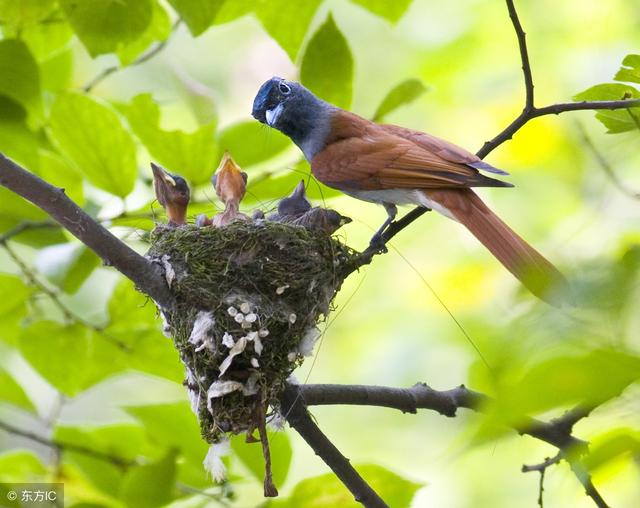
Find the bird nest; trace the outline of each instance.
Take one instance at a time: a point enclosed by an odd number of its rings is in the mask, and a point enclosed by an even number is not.
[[[202,435],[208,443],[216,443],[228,433],[246,432],[250,440],[255,429],[263,429],[267,407],[278,408],[278,399],[287,378],[311,351],[320,334],[317,325],[329,312],[333,298],[356,261],[358,254],[325,232],[284,223],[261,220],[234,222],[224,227],[157,227],[151,235],[152,247],[147,255],[163,266],[167,281],[178,302],[173,309],[164,313],[167,334],[172,338],[186,368],[186,381],[192,407],[199,419]]]

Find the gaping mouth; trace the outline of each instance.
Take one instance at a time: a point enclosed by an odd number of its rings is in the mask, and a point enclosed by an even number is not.
[[[266,110],[265,114],[266,122],[269,126],[273,127],[277,121],[283,110],[283,103],[279,103],[275,108]]]

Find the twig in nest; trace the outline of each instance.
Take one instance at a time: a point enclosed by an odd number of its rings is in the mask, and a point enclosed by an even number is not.
[[[264,399],[264,395],[258,402],[256,408],[256,421],[262,447],[263,455],[265,462],[264,493],[264,497],[278,497],[278,491],[273,482],[272,475],[271,460],[269,444],[266,426],[265,402]]]

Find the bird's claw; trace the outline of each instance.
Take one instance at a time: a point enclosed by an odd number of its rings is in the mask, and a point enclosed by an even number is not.
[[[383,254],[388,252],[385,241],[382,234],[377,233],[371,238],[369,247],[367,250],[377,253]]]

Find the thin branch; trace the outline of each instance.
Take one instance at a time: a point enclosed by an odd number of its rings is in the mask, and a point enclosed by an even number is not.
[[[618,176],[610,163],[607,159],[596,146],[592,139],[589,136],[586,130],[582,124],[578,123],[578,129],[585,145],[591,152],[602,169],[609,178],[614,187],[627,196],[633,199],[640,200],[640,192],[629,189],[623,181]]]
[[[65,195],[64,190],[51,185],[32,173],[27,171],[0,153],[0,184],[26,199],[43,210],[102,258],[105,264],[114,267],[134,282],[139,289],[154,299],[156,303],[165,308],[169,308],[173,305],[174,299],[158,266],[141,256],[99,224]]]
[[[540,508],[544,508],[543,491],[544,493],[544,483],[545,475],[546,471],[550,466],[558,464],[564,457],[563,451],[559,451],[554,457],[547,458],[541,463],[533,465],[523,465],[521,471],[525,473],[533,471],[538,471],[540,474],[539,483],[539,487],[538,504]]]
[[[300,396],[302,386],[289,384],[285,389],[281,397],[281,412],[290,424],[301,436],[314,451],[332,470],[353,495],[356,501],[361,503],[368,508],[383,508],[388,506],[366,482],[330,440],[325,436],[312,419],[307,410],[304,398]]]
[[[182,21],[179,17],[172,26],[169,36],[164,40],[159,42],[128,65],[128,67],[139,65],[151,59],[165,48],[169,41],[169,40]],[[105,69],[101,72],[85,85],[82,89],[84,93],[88,93],[96,86],[108,77],[113,74],[124,68],[118,64]]]
[[[32,441],[53,449],[60,451],[64,450],[79,453],[109,462],[121,468],[125,469],[136,464],[136,461],[127,459],[114,455],[98,451],[85,446],[61,441],[54,439],[48,439],[31,432],[20,429],[0,420],[0,429],[12,434],[23,437]]]
[[[37,229],[50,229],[61,227],[54,222],[50,220],[43,220],[41,221],[25,221],[18,224],[14,227],[0,236],[0,243],[4,243],[13,238],[21,234],[26,231]]]
[[[513,0],[506,0],[509,16],[512,22],[518,41],[521,61],[525,84],[525,90],[526,94],[524,111],[534,109],[534,86],[528,52],[526,41],[526,34],[520,22]]]

